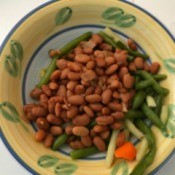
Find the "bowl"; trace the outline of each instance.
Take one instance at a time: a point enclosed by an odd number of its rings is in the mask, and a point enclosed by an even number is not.
[[[150,173],[155,174],[168,159],[174,155],[175,139],[175,117],[174,113],[175,107],[175,93],[173,89],[175,85],[174,81],[172,81],[175,77],[175,48],[174,39],[165,27],[160,22],[147,12],[139,7],[124,1],[108,0],[109,1],[95,0],[87,0],[89,1],[75,0],[73,1],[65,0],[63,1],[53,1],[46,3],[35,9],[23,18],[12,30],[5,40],[1,48],[0,71],[0,112],[1,135],[5,144],[13,156],[28,170],[33,174],[51,174],[68,175],[72,174],[81,175],[105,175],[109,174],[113,175],[117,174],[128,175],[138,162],[134,161],[132,162],[121,160],[116,160],[110,168],[105,168],[105,154],[101,153],[84,159],[76,160],[72,160],[69,156],[69,150],[65,147],[55,152],[47,148],[35,141],[34,134],[36,131],[36,127],[33,123],[29,124],[25,123],[23,119],[22,108],[24,104],[34,102],[29,96],[30,92],[39,81],[40,77],[40,70],[47,67],[49,63],[48,54],[48,50],[60,48],[77,36],[88,31],[97,32],[103,29],[107,26],[110,28],[124,39],[131,38],[136,42],[140,50],[148,54],[151,61],[159,61],[162,67],[160,72],[167,74],[168,78],[160,84],[169,89],[170,93],[166,99],[165,104],[168,105],[169,116],[166,125],[170,135],[166,135],[153,125],[152,130],[156,137],[157,151],[156,156],[153,162],[146,171],[146,174]],[[140,143],[136,143],[138,148]]]

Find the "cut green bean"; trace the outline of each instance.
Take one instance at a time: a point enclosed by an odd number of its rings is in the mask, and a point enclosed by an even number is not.
[[[156,98],[156,105],[157,105],[154,111],[159,117],[160,115],[163,103],[164,97],[163,95],[158,95]]]
[[[139,82],[140,81],[140,77],[136,75],[135,75],[134,88],[136,88],[136,86]]]
[[[45,75],[42,78],[37,86],[39,88],[41,88],[43,84],[47,84],[49,82],[51,74],[52,74],[55,69],[56,71],[56,60],[61,58],[67,54],[73,49],[82,41],[88,40],[92,35],[92,32],[87,32],[83,34],[66,44],[63,48],[60,49],[60,54],[56,55],[53,59],[51,63],[46,71]]]
[[[163,123],[162,123],[160,119],[154,111],[149,108],[146,104],[145,102],[141,107],[142,110],[145,115],[148,119],[152,121],[152,123],[156,126],[161,130],[165,127]]]
[[[95,146],[91,146],[93,147],[78,149],[80,150],[74,150],[70,152],[70,155],[72,159],[76,159],[83,158],[88,156],[93,155],[100,152],[99,151]]]
[[[143,103],[146,97],[146,93],[143,91],[138,91],[134,97],[132,103],[132,109],[135,110],[139,108]]]
[[[92,128],[97,124],[95,120],[92,120],[87,126],[87,128]]]
[[[155,92],[153,88],[151,87],[149,87],[145,89],[145,93],[148,95],[154,96],[155,94]]]
[[[136,110],[130,110],[125,114],[125,118],[130,119],[144,118],[144,115],[142,111]]]
[[[134,57],[130,55],[127,56],[127,61],[131,62],[132,61],[134,60]]]
[[[157,150],[156,147],[155,138],[151,130],[143,121],[139,120],[135,122],[137,123],[136,124],[139,129],[144,133],[147,140],[149,150],[142,160],[138,163],[134,169],[130,174],[131,175],[143,175],[146,169],[153,161],[155,157],[156,151]]]
[[[157,81],[161,81],[166,79],[167,77],[167,75],[165,74],[156,74],[158,75],[153,75],[154,79]]]
[[[118,48],[125,50],[127,50],[129,55],[136,57],[140,57],[144,59],[148,59],[148,55],[140,53],[141,52],[134,51],[128,48],[125,44],[120,41],[119,40],[116,44]]]
[[[140,90],[145,89],[152,85],[153,83],[152,79],[148,79],[150,80],[143,80],[136,84],[135,86],[136,90]]]
[[[159,94],[167,95],[168,91],[167,91],[159,85],[155,79],[154,79],[152,75],[147,72],[143,70],[139,70],[141,71],[137,71],[137,74],[141,76],[146,80],[152,80],[152,86],[155,91]]]
[[[109,36],[104,33],[105,32],[100,31],[99,34],[104,40],[104,41],[113,47],[114,50],[116,48],[116,44],[115,43]]]
[[[69,137],[69,135],[68,135],[65,133],[59,136],[58,137],[54,142],[52,148],[53,150],[57,150],[59,148],[64,144],[65,144],[67,140]]]

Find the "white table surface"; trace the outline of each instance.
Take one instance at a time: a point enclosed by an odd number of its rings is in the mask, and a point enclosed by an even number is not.
[[[0,0],[0,46],[8,33],[17,22],[25,15],[33,9],[38,6],[46,2],[48,2],[48,0]],[[174,11],[175,4],[175,0],[128,0],[128,1],[140,6],[145,9],[149,12],[151,13],[163,23],[164,23],[166,27],[170,30],[173,35],[175,36],[175,9]],[[16,161],[6,148],[1,139],[0,140],[0,175],[32,175]],[[175,173],[175,158],[171,158],[161,171],[157,172],[156,175],[174,175]]]

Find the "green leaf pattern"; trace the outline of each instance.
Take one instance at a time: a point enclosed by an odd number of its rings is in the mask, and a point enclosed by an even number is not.
[[[75,172],[78,168],[78,166],[72,163],[60,163],[60,164],[58,163],[59,159],[56,157],[52,155],[43,155],[38,158],[38,165],[43,168],[48,168],[52,167],[55,175],[70,175]]]
[[[171,73],[175,74],[175,58],[170,58],[168,59],[163,59],[163,63],[168,72]]]
[[[168,107],[168,119],[166,125],[166,131],[164,131],[162,132],[164,136],[170,138],[174,138],[175,136],[175,106],[174,104],[170,104]]]
[[[21,125],[28,133],[28,129],[27,128],[21,120],[19,116],[19,114],[15,107],[9,102],[5,101],[5,102],[0,103],[0,115],[1,113],[3,117],[9,121],[12,122],[21,124]]]
[[[38,161],[38,165],[45,168],[50,167],[54,165],[58,162],[58,158],[54,156],[50,155],[44,155],[40,157],[39,157]]]
[[[115,25],[119,27],[126,28],[131,27],[136,23],[136,19],[137,20],[135,16],[130,14],[126,14],[123,9],[116,7],[111,7],[107,9],[102,13],[102,18],[105,19],[104,23],[110,22],[110,23]]]
[[[71,18],[72,14],[72,9],[69,7],[65,7],[61,9],[57,12],[55,19],[56,26],[57,25],[61,25],[65,23]]]
[[[129,170],[128,165],[126,162],[127,161],[120,161],[122,162],[118,163],[115,165],[114,166],[110,174],[112,175],[116,175],[120,173],[118,173],[120,170],[121,173],[119,174],[124,175],[128,175],[129,174]]]
[[[11,40],[10,45],[10,50],[11,54],[5,56],[4,65],[5,68],[8,73],[15,78],[16,77],[20,74],[21,67],[23,56],[23,48],[21,44],[17,41],[15,40]]]

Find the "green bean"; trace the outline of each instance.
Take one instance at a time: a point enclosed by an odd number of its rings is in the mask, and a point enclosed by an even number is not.
[[[87,126],[87,128],[92,128],[97,124],[95,120],[92,120]]]
[[[164,97],[163,95],[158,95],[156,98],[156,105],[157,105],[154,111],[159,117],[160,115],[163,103]]]
[[[54,142],[52,148],[54,150],[56,150],[60,147],[65,143],[66,143],[66,142],[69,137],[69,135],[68,135],[65,133],[61,135],[57,137],[57,138]]]
[[[165,95],[165,96],[169,94],[169,90],[166,88],[162,87],[163,94]]]
[[[146,80],[152,80],[152,86],[155,91],[159,94],[167,95],[168,92],[163,89],[157,82],[153,77],[152,75],[147,72],[143,70],[139,70],[141,71],[137,71],[137,74],[141,76]]]
[[[148,119],[152,121],[152,123],[160,129],[162,129],[160,130],[164,129],[165,126],[164,125],[160,119],[154,111],[149,108],[146,104],[145,102],[141,107],[142,110],[145,115]]]
[[[148,57],[148,55],[140,53],[141,52],[134,51],[128,48],[125,44],[120,41],[119,40],[116,44],[118,48],[122,49],[123,50],[127,50],[129,55],[133,56],[134,57],[140,57],[144,59],[147,59]]]
[[[153,83],[152,79],[148,79],[150,80],[143,80],[139,82],[135,85],[136,90],[139,90],[147,88],[153,84]]]
[[[136,88],[136,86],[139,82],[140,81],[140,77],[136,75],[135,75],[134,88]]]
[[[113,47],[114,50],[116,48],[116,44],[115,43],[109,36],[104,33],[105,32],[100,31],[99,34],[104,40],[104,41]]]
[[[40,87],[44,84],[47,84],[49,82],[50,78],[50,76],[56,68],[56,60],[61,58],[65,55],[67,54],[73,49],[82,41],[87,40],[91,37],[92,33],[93,32],[87,32],[83,34],[66,44],[63,48],[60,49],[60,54],[56,55],[53,59],[51,63],[46,71],[45,75],[42,78],[37,86],[38,88],[42,88]]]
[[[143,121],[139,120],[135,122],[137,123],[136,124],[139,129],[144,133],[148,143],[149,150],[144,157],[136,166],[132,172],[131,171],[130,175],[143,175],[146,169],[153,161],[155,157],[157,147],[156,149],[156,147],[155,138],[151,130],[150,129]]]
[[[144,116],[143,112],[139,110],[130,110],[125,114],[125,118],[130,119],[132,119],[143,118]]]
[[[147,95],[149,95],[154,96],[155,94],[155,92],[153,88],[151,87],[149,87],[145,89],[146,96]]]
[[[132,61],[134,60],[134,57],[130,55],[127,56],[127,61],[131,62]]]
[[[144,101],[146,97],[146,93],[145,92],[140,90],[140,91],[137,92],[133,99],[132,104],[132,109],[135,110],[139,108],[142,104]]]
[[[78,149],[80,150],[74,150],[70,152],[70,155],[72,159],[77,159],[82,158],[95,154],[99,152],[99,151],[95,146],[91,146],[93,147]]]
[[[158,75],[153,75],[154,79],[157,81],[165,80],[167,77],[167,75],[165,74],[156,74]]]

